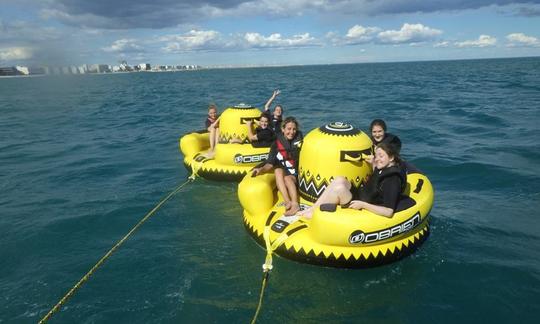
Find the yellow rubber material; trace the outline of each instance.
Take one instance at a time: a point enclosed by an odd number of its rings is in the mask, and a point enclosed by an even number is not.
[[[245,108],[228,107],[222,114],[220,118],[220,141],[215,148],[215,154],[213,158],[208,158],[205,156],[208,152],[209,146],[209,133],[190,133],[180,138],[179,143],[180,150],[184,156],[184,164],[188,170],[197,169],[197,174],[202,177],[213,180],[234,181],[240,181],[243,176],[255,166],[266,159],[269,151],[269,147],[263,148],[255,148],[247,140],[248,132],[245,123],[249,120],[257,120],[261,113],[259,109],[251,107]],[[231,143],[227,143],[233,138],[237,138],[243,141],[243,144]]]
[[[264,247],[264,229],[270,227],[267,240],[274,242],[284,232],[288,233],[288,238],[275,252],[281,256],[308,263],[339,267],[368,267],[387,263],[401,258],[413,252],[429,235],[429,213],[433,205],[434,195],[432,184],[425,175],[419,173],[407,174],[407,184],[404,194],[411,198],[413,202],[389,218],[377,215],[366,210],[345,209],[338,206],[334,212],[315,210],[312,219],[293,222],[283,215],[285,210],[282,198],[276,188],[274,174],[266,174],[254,178],[247,175],[239,184],[238,197],[244,210],[243,218],[246,229]],[[365,162],[351,161],[342,161],[345,154],[336,155],[336,152],[348,151],[356,152],[351,160],[356,160],[361,151],[369,150],[371,142],[364,143],[364,135],[350,135],[321,134],[319,129],[315,129],[305,138],[300,158],[300,180],[308,174],[318,175],[322,178],[331,179],[333,175],[343,175],[353,182],[359,177],[363,179],[367,176],[363,173]],[[302,207],[310,206],[316,197],[309,195],[303,195],[300,201]],[[328,142],[325,138],[330,136],[334,139]],[[322,137],[325,146],[319,145]],[[314,158],[325,162],[313,162]],[[351,146],[359,140],[357,147]],[[310,147],[320,147],[317,151]]]

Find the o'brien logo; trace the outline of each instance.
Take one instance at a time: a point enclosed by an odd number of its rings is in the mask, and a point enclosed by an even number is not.
[[[409,231],[416,227],[421,221],[421,217],[419,212],[403,223],[402,223],[390,228],[375,232],[365,233],[360,230],[355,231],[350,235],[349,240],[350,244],[355,244],[372,243],[378,241],[385,240],[391,238],[395,236]]]
[[[263,161],[267,159],[268,157],[268,153],[264,153],[266,154],[246,155],[236,154],[234,157],[234,163],[238,164],[247,163],[255,163]]]

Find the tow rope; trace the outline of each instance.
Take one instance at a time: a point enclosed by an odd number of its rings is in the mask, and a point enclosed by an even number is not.
[[[183,183],[177,187],[164,198],[134,226],[131,230],[108,251],[86,274],[63,296],[60,300],[39,322],[40,324],[45,323],[50,319],[52,315],[58,311],[67,301],[93,274],[127,239],[145,222],[167,201],[175,195],[186,185],[194,181],[196,177],[196,171],[194,171],[190,177]]]
[[[273,252],[283,244],[296,230],[294,228],[293,230],[281,233],[272,243],[270,240],[270,235],[271,225],[269,224],[264,227],[263,236],[267,253],[266,252],[265,262],[262,266],[263,272],[263,277],[259,299],[258,305],[256,311],[252,320],[250,323],[255,324],[259,314],[261,308],[265,290],[269,279],[270,273],[273,270],[272,257]],[[298,217],[288,224],[291,225],[298,221],[301,218],[298,216],[293,216],[291,217]]]

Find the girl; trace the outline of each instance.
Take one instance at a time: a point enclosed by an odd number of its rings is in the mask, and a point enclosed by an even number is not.
[[[282,120],[283,112],[283,107],[280,105],[276,105],[273,112],[269,127],[275,132],[278,133],[280,132]],[[270,113],[270,107],[275,98],[280,94],[280,90],[275,90],[265,105],[264,112],[269,113]]]
[[[366,184],[358,189],[351,189],[351,183],[344,177],[336,177],[326,189],[313,206],[298,214],[307,218],[311,218],[314,209],[324,204],[339,204],[345,207],[356,209],[365,209],[381,216],[391,218],[393,215],[406,184],[406,174],[399,168],[400,160],[399,154],[394,146],[387,143],[380,143],[375,150],[375,157],[373,161],[373,173]]]
[[[295,215],[299,211],[299,207],[297,187],[297,172],[300,149],[303,138],[302,133],[298,130],[299,126],[298,123],[294,117],[287,117],[283,122],[281,132],[277,136],[276,141],[272,144],[268,158],[261,166],[255,167],[252,171],[252,176],[256,176],[274,169],[277,187],[283,198],[285,205],[285,211],[284,215],[289,216]]]
[[[205,122],[205,126],[210,134],[209,136],[210,148],[206,154],[207,158],[212,158],[215,154],[214,150],[217,143],[219,139],[219,118],[217,110],[217,106],[214,104],[210,104],[208,108],[208,116]]]
[[[255,130],[255,134],[252,129],[252,125],[253,121],[250,120],[246,122],[248,129],[248,139],[250,140],[253,147],[270,147],[275,140],[275,136],[273,131],[269,127],[269,115],[263,112],[259,118],[259,126]]]

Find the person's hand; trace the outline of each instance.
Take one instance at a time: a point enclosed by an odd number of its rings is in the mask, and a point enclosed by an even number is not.
[[[364,202],[360,200],[352,200],[349,204],[349,208],[350,208],[358,210],[363,209],[365,206],[365,202]]]
[[[369,155],[364,158],[364,159],[367,163],[372,164],[373,164],[374,157],[373,155]]]
[[[250,127],[251,127],[252,123],[253,125],[253,120],[247,120],[246,123],[247,126]]]
[[[251,177],[256,177],[260,172],[260,168],[253,168],[251,171]]]
[[[278,89],[277,89],[273,92],[273,96],[275,97],[280,94],[280,90]]]

